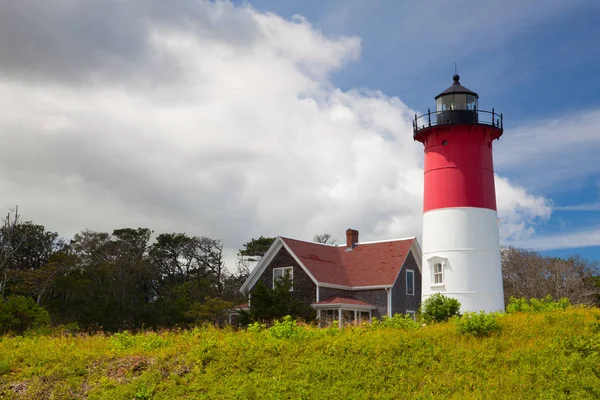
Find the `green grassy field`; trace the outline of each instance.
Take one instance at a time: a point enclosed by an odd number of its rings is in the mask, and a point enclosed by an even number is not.
[[[289,330],[249,332],[202,328],[178,332],[102,335],[4,337],[0,339],[0,398],[7,399],[325,399],[405,399],[482,398],[532,399],[600,399],[600,309],[570,308],[566,311],[555,311],[536,314],[508,314],[499,319],[502,331],[485,338],[459,334],[453,322],[430,325],[416,330],[349,328],[343,330],[300,327]]]

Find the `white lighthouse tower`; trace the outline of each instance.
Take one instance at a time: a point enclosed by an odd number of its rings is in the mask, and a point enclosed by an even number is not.
[[[503,287],[499,245],[499,231],[497,215],[492,152],[492,142],[503,134],[503,117],[493,111],[478,110],[478,95],[459,84],[459,76],[455,74],[453,85],[436,97],[436,110],[419,117],[415,116],[414,127],[414,139],[424,144],[425,153],[424,168],[423,249],[422,292],[423,301],[433,294],[438,292],[458,300],[461,304],[461,311],[504,311]]]

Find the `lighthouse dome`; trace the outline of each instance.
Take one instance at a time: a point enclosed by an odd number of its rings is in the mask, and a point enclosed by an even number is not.
[[[477,108],[478,94],[461,85],[459,81],[460,77],[457,74],[453,76],[453,83],[451,86],[435,97],[436,101],[436,111],[462,110],[476,110]]]

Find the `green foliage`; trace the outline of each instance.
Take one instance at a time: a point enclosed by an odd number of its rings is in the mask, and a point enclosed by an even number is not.
[[[113,334],[110,340],[115,349],[121,350],[129,348],[135,345],[136,341],[136,336],[129,333],[126,329],[125,331],[118,333]]]
[[[474,333],[458,335],[456,323],[429,324],[416,330],[397,329],[392,320],[403,321],[398,315],[373,330],[367,326],[320,329],[285,318],[269,329],[261,325],[256,333],[252,329],[236,331],[205,326],[187,330],[117,334],[3,337],[0,341],[0,397],[10,399],[24,398],[95,399],[212,399],[259,398],[263,399],[364,398],[395,399],[399,397],[413,399],[440,399],[518,398],[527,399],[600,398],[600,333],[594,329],[600,310],[587,308],[569,308],[565,311],[507,314],[501,317],[502,334],[491,334],[483,340]]]
[[[262,331],[266,330],[267,327],[266,324],[262,324],[258,322],[256,322],[248,324],[247,329],[248,332],[254,333],[258,333]]]
[[[269,330],[271,336],[279,339],[283,339],[298,338],[303,336],[307,331],[303,329],[299,329],[297,322],[289,315],[280,320],[275,321],[273,325]]]
[[[50,318],[48,312],[37,304],[31,298],[23,296],[10,296],[5,300],[0,299],[0,334],[4,334],[10,332],[21,334],[28,330],[46,328],[50,326]]]
[[[0,376],[8,374],[11,372],[10,363],[6,361],[0,361]]]
[[[562,298],[555,302],[550,295],[548,295],[542,299],[532,298],[531,299],[510,297],[509,303],[505,309],[509,313],[522,312],[533,313],[558,310],[566,310],[570,305],[570,301],[566,298]]]
[[[407,330],[407,331],[419,329],[420,328],[420,324],[412,319],[411,315],[403,315],[396,313],[391,318],[385,314],[380,321],[375,317],[373,317],[370,325],[365,325],[366,329],[375,330],[385,328],[390,328]]]
[[[315,310],[295,299],[290,290],[292,283],[288,277],[284,277],[276,282],[274,290],[269,288],[262,281],[258,281],[251,294],[251,302],[249,312],[240,311],[240,317],[239,322],[243,325],[247,325],[253,322],[270,322],[288,316],[295,318],[301,318],[307,321],[311,321],[315,319]]]
[[[148,388],[148,387],[145,383],[141,383],[143,384],[140,384],[136,391],[134,395],[134,399],[137,400],[146,400],[151,398],[152,390]]]
[[[197,302],[192,305],[189,311],[185,313],[186,316],[196,321],[210,322],[216,324],[223,323],[227,318],[227,311],[233,308],[233,304],[231,302],[222,300],[217,298],[212,298],[206,297],[203,303]]]
[[[275,240],[275,237],[265,237],[261,236],[257,239],[252,238],[252,240],[247,243],[243,244],[243,248],[238,251],[238,256],[245,259],[249,261],[257,261],[261,259],[268,250]]]
[[[447,321],[449,319],[454,316],[459,316],[460,304],[457,299],[446,297],[440,293],[436,293],[424,301],[421,306],[421,319],[426,323]]]
[[[501,331],[501,327],[498,321],[502,314],[498,313],[486,313],[482,311],[478,313],[472,312],[467,312],[455,319],[457,331],[462,334],[478,336],[488,336],[493,333],[498,333]]]

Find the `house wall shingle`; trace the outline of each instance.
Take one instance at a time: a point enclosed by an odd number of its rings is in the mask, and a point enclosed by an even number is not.
[[[409,253],[392,290],[392,313],[394,314],[398,313],[405,314],[407,310],[417,311],[421,302],[421,277],[416,260],[412,253]],[[406,270],[414,270],[414,280],[415,288],[414,295],[406,295]]]
[[[330,288],[324,287],[319,287],[319,301],[323,301],[329,297],[333,296],[350,297],[352,294],[352,292],[347,290]]]
[[[352,297],[359,299],[377,307],[373,312],[372,316],[379,318],[387,314],[387,293],[385,289],[376,289],[372,290],[360,290],[352,291]]]
[[[265,283],[269,288],[273,288],[273,269],[276,268],[293,266],[293,284],[292,297],[300,301],[304,304],[310,305],[316,301],[316,286],[310,277],[305,272],[289,253],[286,249],[282,247],[262,274],[259,279]]]

